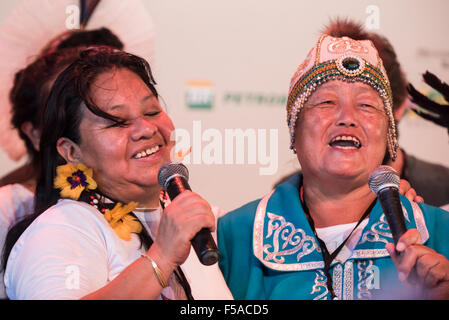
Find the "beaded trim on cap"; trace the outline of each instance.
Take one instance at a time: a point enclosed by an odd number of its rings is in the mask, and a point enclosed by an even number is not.
[[[390,85],[388,80],[380,68],[373,65],[364,59],[354,54],[343,54],[337,58],[320,63],[316,63],[312,68],[297,78],[295,83],[292,83],[289,94],[287,104],[287,121],[289,128],[291,142],[290,149],[294,150],[296,123],[299,113],[308,99],[317,87],[328,81],[337,80],[352,82],[356,81],[368,84],[378,92],[384,103],[385,112],[389,120],[389,125],[387,137],[388,150],[392,160],[395,160],[397,151],[399,147],[397,139],[396,127],[392,109],[393,103]],[[316,51],[319,56],[320,47],[323,37],[321,37]]]

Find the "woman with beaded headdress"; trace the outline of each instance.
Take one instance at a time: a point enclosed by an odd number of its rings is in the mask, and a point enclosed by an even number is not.
[[[449,215],[440,209],[411,201],[401,195],[405,224],[408,229],[395,245],[382,208],[368,184],[369,175],[381,165],[395,160],[398,147],[397,135],[392,110],[392,95],[388,78],[380,58],[371,41],[356,41],[348,37],[336,38],[323,34],[297,70],[291,81],[287,105],[287,120],[291,141],[291,148],[297,155],[302,171],[276,187],[271,193],[220,218],[218,224],[218,242],[222,256],[220,267],[231,291],[236,299],[328,299],[449,298],[449,238],[446,231],[449,226]]]
[[[81,52],[78,58],[59,74],[53,85],[43,114],[40,148],[41,173],[37,183],[35,213],[15,227],[8,235],[7,262],[4,280],[8,297],[15,299],[228,299],[232,297],[216,264],[212,266],[202,266],[191,247],[191,240],[201,228],[215,229],[215,218],[211,206],[198,195],[189,191],[183,192],[170,203],[166,202],[157,179],[159,168],[171,158],[173,123],[161,106],[149,64],[144,59],[110,47],[93,47]]]

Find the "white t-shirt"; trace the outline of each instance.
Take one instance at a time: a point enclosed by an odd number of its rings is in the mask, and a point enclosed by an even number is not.
[[[352,223],[336,225],[328,227],[320,228],[316,228],[317,236],[325,243],[327,250],[331,253],[337,249],[340,245],[350,234],[357,224],[357,221]],[[367,224],[370,219],[366,218],[360,224],[347,241],[345,245],[335,259],[344,262],[348,258],[349,258],[352,252],[359,240],[361,236],[363,230]]]
[[[144,250],[137,235],[133,234],[131,241],[125,241],[119,238],[100,212],[86,203],[71,200],[63,199],[39,216],[21,236],[13,248],[9,257],[4,279],[8,297],[12,299],[78,299],[101,288],[116,277],[129,265],[141,256]],[[192,247],[189,257],[181,267],[192,289],[192,294],[195,299],[233,299],[217,264],[210,266],[203,266],[199,261]],[[159,218],[150,214],[159,215],[159,210],[148,213],[140,213],[136,214],[150,233],[154,234]],[[172,294],[170,288],[166,288],[162,293],[169,298]],[[148,227],[153,223],[153,227]]]
[[[7,185],[0,188],[0,252],[4,251],[3,250],[5,239],[8,232],[11,227],[27,215],[33,213],[34,203],[34,194],[23,186],[19,184],[10,184],[12,185]],[[0,299],[4,299],[7,298],[3,281],[3,269],[1,268],[0,275],[1,279],[0,284]],[[3,256],[1,253],[0,258],[1,267],[3,265]]]

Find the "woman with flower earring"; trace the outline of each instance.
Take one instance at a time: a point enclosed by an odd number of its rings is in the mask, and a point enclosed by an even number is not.
[[[15,299],[225,299],[232,298],[217,266],[202,266],[193,252],[190,241],[201,228],[215,229],[215,217],[209,204],[197,194],[187,191],[181,194],[165,207],[160,199],[161,189],[157,180],[158,169],[169,160],[173,143],[169,137],[174,128],[170,119],[161,107],[149,65],[142,59],[121,51],[104,48],[83,51],[79,58],[58,76],[52,88],[44,114],[40,148],[42,169],[36,191],[36,212],[28,221],[15,227],[10,234],[9,255],[5,275],[8,298]]]
[[[118,37],[106,28],[70,32],[65,32],[49,42],[54,45],[51,52],[43,50],[36,59],[15,74],[11,89],[8,93],[9,103],[1,104],[6,109],[0,112],[2,116],[3,126],[17,129],[15,133],[8,130],[1,132],[0,139],[12,148],[8,149],[0,140],[0,146],[5,148],[10,155],[15,154],[19,157],[27,157],[26,163],[20,167],[0,178],[0,246],[3,250],[6,235],[11,227],[29,214],[33,214],[34,202],[34,195],[39,167],[39,143],[41,123],[40,115],[44,106],[52,85],[58,73],[65,68],[75,60],[81,49],[72,45],[80,45],[85,47],[95,45],[107,45],[119,49],[123,48],[123,44]],[[6,299],[6,294],[3,281],[0,281],[0,299]],[[0,258],[1,265],[0,279],[3,279],[3,265],[7,262]],[[21,143],[15,143],[15,134],[22,139]],[[9,87],[10,83],[4,82],[4,86]],[[25,155],[24,145],[27,155]]]

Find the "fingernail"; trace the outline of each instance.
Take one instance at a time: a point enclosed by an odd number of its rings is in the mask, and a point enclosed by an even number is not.
[[[401,242],[397,244],[396,249],[396,250],[401,251],[403,251],[405,249],[405,245]]]
[[[404,272],[399,272],[398,275],[400,281],[404,281],[406,278],[406,276]]]

